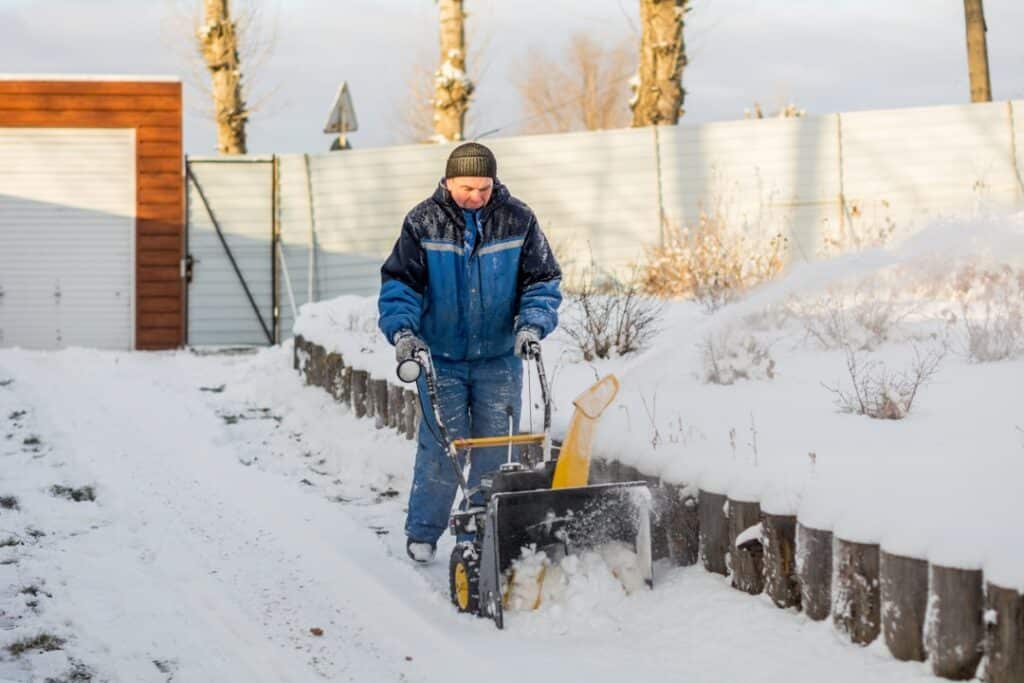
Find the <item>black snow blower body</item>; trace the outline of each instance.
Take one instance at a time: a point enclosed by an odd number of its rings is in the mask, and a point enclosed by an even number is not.
[[[650,508],[651,494],[645,481],[589,484],[590,451],[594,428],[599,417],[615,398],[619,387],[616,377],[607,375],[574,400],[575,411],[562,444],[554,449],[550,437],[551,410],[548,386],[538,343],[529,354],[538,375],[544,406],[544,427],[541,433],[512,434],[481,437],[450,440],[438,407],[436,377],[429,352],[420,352],[413,368],[410,360],[398,368],[399,378],[413,382],[422,370],[425,374],[429,405],[436,427],[435,433],[457,474],[463,500],[450,518],[450,532],[464,540],[456,544],[450,559],[450,597],[459,611],[491,618],[502,629],[512,593],[530,595],[526,609],[540,606],[545,571],[516,578],[515,563],[524,553],[543,551],[545,557],[555,560],[618,543],[636,555],[631,573],[649,587],[653,585],[651,554]],[[508,446],[509,460],[499,471],[483,476],[480,491],[468,489],[460,454],[465,452],[467,464],[473,448]],[[512,457],[513,447],[523,447],[524,457],[515,462]],[[483,506],[472,507],[468,501],[482,498]]]

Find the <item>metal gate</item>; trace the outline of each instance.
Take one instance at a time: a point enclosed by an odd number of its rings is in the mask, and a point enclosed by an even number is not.
[[[186,280],[188,284],[187,343],[193,346],[264,345],[277,343],[280,334],[277,298],[277,268],[274,256],[276,241],[276,188],[277,158],[272,156],[248,156],[243,158],[186,158],[187,194]],[[224,165],[231,165],[231,172],[223,173]]]

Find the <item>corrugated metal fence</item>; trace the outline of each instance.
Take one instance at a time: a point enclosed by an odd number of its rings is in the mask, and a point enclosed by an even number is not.
[[[1024,101],[838,114],[797,119],[767,119],[486,140],[499,159],[499,178],[533,208],[568,271],[591,261],[622,275],[643,259],[645,247],[660,243],[666,227],[696,226],[702,211],[717,212],[746,230],[788,234],[795,258],[816,258],[824,237],[874,232],[890,225],[909,229],[931,217],[989,206],[998,209],[1024,205],[1021,152],[1024,142]],[[296,308],[305,302],[347,294],[371,295],[377,291],[379,267],[396,239],[405,213],[434,189],[452,146],[417,145],[316,154],[232,158],[189,157],[188,224],[193,277],[189,292],[189,344],[258,344],[289,336]]]

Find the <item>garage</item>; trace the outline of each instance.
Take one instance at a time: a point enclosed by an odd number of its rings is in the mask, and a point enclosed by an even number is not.
[[[134,307],[135,150],[134,129],[32,129],[0,128],[0,235],[0,344],[41,350],[77,346],[113,349],[134,349]]]
[[[33,76],[0,76],[0,347],[56,349],[74,346],[121,350],[174,348],[184,343],[185,321],[181,84],[175,77]]]

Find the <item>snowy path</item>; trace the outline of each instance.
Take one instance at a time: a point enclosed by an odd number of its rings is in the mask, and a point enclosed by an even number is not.
[[[447,602],[446,561],[420,570],[403,557],[401,523],[412,450],[409,443],[348,415],[317,389],[302,387],[291,370],[288,350],[272,349],[255,355],[113,354],[76,350],[52,354],[0,350],[0,414],[6,439],[0,442],[0,495],[16,496],[19,509],[0,509],[0,542],[9,537],[22,543],[0,548],[0,646],[44,631],[68,640],[61,651],[0,656],[0,680],[37,681],[85,666],[101,681],[439,681],[458,676],[483,680],[652,680],[668,676],[693,681],[777,680],[902,681],[928,678],[923,665],[895,663],[878,643],[864,650],[842,642],[829,627],[731,590],[723,580],[697,569],[661,569],[655,591],[629,597],[613,596],[588,604],[566,603],[536,614],[512,614],[503,633],[484,621],[456,615]],[[95,487],[96,502],[73,502],[51,494],[52,485]],[[41,588],[33,608],[21,588]],[[447,557],[447,539],[438,554]]]

